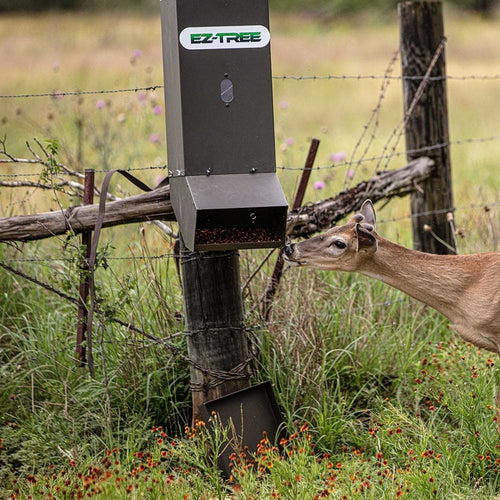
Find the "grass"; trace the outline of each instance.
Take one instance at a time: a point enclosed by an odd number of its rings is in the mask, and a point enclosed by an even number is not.
[[[219,428],[214,437],[201,423],[185,431],[190,419],[189,367],[167,350],[106,321],[97,321],[94,347],[96,379],[74,361],[76,315],[72,305],[3,270],[0,288],[0,496],[73,498],[88,496],[150,498],[321,498],[389,498],[406,494],[419,498],[493,498],[499,494],[499,445],[493,399],[500,379],[492,355],[459,341],[441,316],[384,285],[358,276],[290,269],[285,273],[270,323],[265,324],[255,311],[247,316],[260,357],[254,368],[254,381],[271,380],[284,416],[287,436],[280,451],[264,441],[257,457],[235,457],[232,481],[223,480],[207,448],[220,448],[226,430]],[[42,14],[37,16],[3,16],[0,20],[0,45],[6,70],[0,83],[0,94],[77,89],[109,89],[162,84],[159,17],[155,16]],[[24,141],[59,139],[58,158],[78,169],[162,165],[165,160],[164,115],[152,112],[164,103],[160,93],[2,100],[0,136],[6,135],[10,153],[29,157]],[[98,270],[99,295],[106,315],[119,315],[183,348],[182,296],[173,260],[113,260],[117,257],[157,255],[172,252],[172,244],[149,224],[106,230],[108,265]],[[330,153],[346,151],[348,160],[378,98],[380,80],[274,81],[277,156],[279,165],[302,167],[310,137],[321,138],[318,165],[328,165]],[[398,44],[396,20],[343,19],[334,23],[282,14],[273,16],[273,75],[382,74]],[[499,175],[496,163],[500,140],[452,146],[455,201],[459,207],[490,202],[492,210],[463,209],[456,212],[460,252],[499,250]],[[494,74],[500,65],[497,43],[498,22],[450,12],[446,13],[448,70],[451,75]],[[493,136],[500,125],[500,113],[493,104],[500,98],[498,81],[448,81],[451,140]],[[9,263],[75,296],[78,282],[77,242],[73,238],[0,248],[2,259],[65,257],[67,261]],[[2,216],[59,208],[53,192],[3,188],[0,194]],[[400,83],[391,83],[381,111],[379,130],[368,155],[378,156],[402,113]],[[380,211],[379,233],[409,246],[410,221],[382,222],[408,213],[407,200],[398,200]],[[307,203],[331,195],[342,188],[347,168],[315,170],[311,181],[324,180],[324,190],[307,190]],[[248,312],[262,294],[273,264],[272,259],[251,283],[244,297]],[[243,283],[263,258],[263,251],[244,251],[240,257]],[[299,177],[295,170],[278,171],[289,200]],[[39,171],[32,165],[2,165],[2,173]],[[352,182],[368,177],[377,166],[368,162]],[[145,172],[140,177],[152,184],[160,171]],[[115,183],[113,189],[121,195],[135,191]],[[58,201],[66,206],[76,202],[60,194]],[[390,161],[389,168],[401,166],[404,157]]]

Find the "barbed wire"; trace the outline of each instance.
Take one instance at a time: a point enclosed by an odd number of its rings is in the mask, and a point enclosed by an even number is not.
[[[36,93],[8,94],[0,95],[0,99],[20,99],[25,98],[48,97],[56,99],[68,96],[74,96],[125,93],[135,93],[143,91],[155,91],[159,89],[163,89],[165,85],[159,84],[150,86],[113,89],[84,90],[40,92]],[[386,79],[395,80],[423,80],[425,75],[404,76],[393,75],[389,76],[381,75],[345,74],[329,74],[325,75],[273,75],[271,79],[285,81],[310,81],[333,80],[382,80]],[[500,74],[494,74],[490,75],[453,75],[429,77],[429,81],[439,81],[446,80],[465,81],[469,80],[478,81],[493,81],[500,80]]]
[[[382,75],[364,75],[360,74],[356,75],[346,75],[288,75],[274,76],[271,78],[278,80],[304,81],[311,80],[418,80],[422,80],[426,77],[423,75],[419,75],[411,76],[407,75],[403,76],[393,75],[388,76]],[[428,81],[456,80],[460,81],[469,80],[500,80],[500,74],[496,74],[494,75],[467,75],[453,76],[455,75],[428,77]]]
[[[378,219],[377,224],[381,224],[385,223],[394,222],[426,216],[444,214],[464,210],[482,209],[488,212],[492,206],[493,207],[500,206],[500,201],[493,201],[495,202],[476,204],[471,204],[458,207],[445,208],[429,211],[425,211],[387,219],[379,220]]]
[[[67,96],[74,96],[89,95],[102,94],[125,93],[144,91],[154,91],[161,88],[164,88],[164,85],[156,85],[152,86],[115,89],[93,90],[58,91],[35,93],[31,93],[0,95],[0,98],[4,99],[15,98],[49,97],[57,99]]]
[[[346,167],[363,163],[367,163],[380,160],[389,159],[396,157],[405,156],[408,154],[423,153],[441,149],[449,146],[490,142],[500,140],[500,135],[495,136],[491,136],[475,138],[462,139],[426,146],[419,148],[396,152],[389,154],[374,156],[353,161],[346,161],[338,162],[328,165],[319,165],[311,168],[313,170],[320,170]],[[160,166],[153,166],[124,168],[120,170],[131,171],[162,170],[167,170],[169,167],[165,164]],[[39,176],[41,172],[35,173],[32,172],[28,173],[24,173],[0,174],[0,178],[11,178]],[[303,166],[299,167],[285,166],[284,165],[275,167],[280,170],[293,170],[298,171],[305,170]],[[108,170],[95,170],[96,173],[106,173]],[[65,175],[62,172],[60,176]]]
[[[460,145],[476,143],[492,142],[490,141],[500,140],[500,136],[490,136],[488,137],[472,138],[456,140],[423,147],[415,149],[411,149],[382,155],[365,158],[361,160],[338,162],[330,165],[316,166],[311,169],[314,170],[320,170],[344,167],[347,166],[357,165],[360,163],[367,163],[380,160],[389,159],[396,157],[405,156],[408,154],[423,153],[441,149],[455,145]],[[303,170],[304,167],[293,167],[279,166],[278,169],[283,170]]]
[[[401,52],[397,49],[393,54],[384,73],[387,78],[384,79],[381,84],[378,98],[376,105],[372,111],[368,120],[363,127],[362,132],[356,143],[350,156],[350,162],[356,161],[352,172],[348,176],[348,171],[345,172],[343,187],[345,189],[349,187],[349,178],[352,180],[356,174],[357,170],[368,153],[372,144],[376,137],[376,133],[379,127],[380,114],[386,94],[391,82],[390,76],[392,76],[396,62]],[[356,154],[364,140],[365,136],[369,137],[364,146],[360,157],[356,159]]]
[[[168,165],[164,164],[159,166],[152,165],[143,167],[134,167],[124,168],[120,169],[128,172],[133,171],[159,170],[166,170]],[[30,172],[32,173],[22,173],[4,174],[0,174],[0,177],[6,178],[29,177],[34,177],[40,176],[41,172],[34,172],[36,173]],[[96,173],[107,173],[108,170],[101,169],[97,169],[93,171]],[[62,172],[57,175],[61,176],[68,175],[73,175],[69,173]],[[0,159],[0,164],[4,163]],[[14,162],[9,162],[9,164],[16,163]]]
[[[381,224],[393,222],[398,222],[403,220],[407,220],[424,216],[435,215],[446,213],[451,213],[468,210],[482,209],[487,212],[491,210],[491,208],[500,206],[500,201],[492,201],[490,202],[474,203],[465,205],[415,213],[413,214],[408,214],[396,217],[378,220],[376,224]],[[135,256],[106,256],[105,261],[138,261],[142,260],[147,261],[174,259],[182,259],[184,255],[173,253],[167,253],[167,254]],[[11,263],[33,263],[38,264],[58,262],[70,262],[76,259],[60,257],[61,258],[14,258],[0,259],[0,268],[2,263],[6,264]],[[208,256],[205,258],[212,258]]]
[[[126,260],[130,261],[145,260],[159,260],[180,258],[183,257],[179,254],[164,254],[149,256],[137,256],[107,257],[103,260],[110,261],[115,261]],[[39,263],[60,262],[72,262],[76,260],[73,258],[67,258],[62,257],[58,258],[29,258],[23,259],[19,258],[5,259],[0,259],[0,263],[19,262]]]

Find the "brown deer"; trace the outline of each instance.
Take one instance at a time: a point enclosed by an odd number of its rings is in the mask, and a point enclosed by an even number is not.
[[[368,199],[359,210],[345,225],[334,227],[319,236],[294,244],[284,246],[283,257],[291,263],[318,269],[355,272],[377,279],[398,289],[438,311],[450,320],[451,325],[464,340],[482,348],[500,354],[500,252],[496,252],[468,255],[434,255],[408,249],[387,240],[378,235],[375,228],[376,217],[373,205]],[[500,432],[500,386],[497,393],[497,422]]]

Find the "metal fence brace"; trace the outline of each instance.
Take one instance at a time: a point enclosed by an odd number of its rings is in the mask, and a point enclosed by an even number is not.
[[[287,203],[276,173],[268,2],[264,0],[161,0],[161,7],[167,134],[167,151],[172,204],[186,246],[191,250],[218,250],[280,246],[284,242],[287,210]]]

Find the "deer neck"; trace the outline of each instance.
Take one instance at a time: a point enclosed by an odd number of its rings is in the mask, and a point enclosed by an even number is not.
[[[454,319],[461,312],[457,307],[460,301],[461,294],[470,278],[464,267],[459,265],[460,257],[428,254],[408,249],[377,236],[378,248],[371,258],[364,261],[358,270],[362,274],[372,277],[398,289],[418,300],[434,308],[450,319]]]

